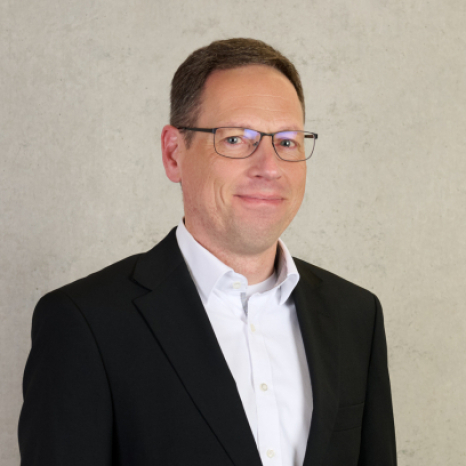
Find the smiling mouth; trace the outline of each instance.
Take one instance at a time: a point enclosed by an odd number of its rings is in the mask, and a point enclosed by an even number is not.
[[[271,196],[267,195],[236,195],[236,197],[237,197],[244,201],[252,204],[256,203],[257,204],[263,204],[267,205],[267,204],[271,205],[280,204],[283,200],[284,202],[284,198],[274,195]]]

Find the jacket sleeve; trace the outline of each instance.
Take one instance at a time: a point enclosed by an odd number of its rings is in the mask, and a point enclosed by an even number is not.
[[[102,359],[91,329],[79,309],[63,291],[55,291],[42,298],[37,305],[33,315],[32,332],[32,348],[24,371],[23,390],[24,402],[20,417],[18,433],[22,466],[104,466],[111,465],[112,439],[112,406],[110,390]]]
[[[387,359],[387,349],[381,304],[375,296],[376,311],[370,360],[362,428],[359,466],[397,466],[396,452],[395,433],[392,402]]]

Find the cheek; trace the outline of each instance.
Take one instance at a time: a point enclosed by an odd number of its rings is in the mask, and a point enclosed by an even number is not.
[[[189,175],[184,177],[183,191],[186,199],[192,205],[198,207],[206,203],[209,196],[209,173],[197,166],[193,166],[189,173]]]
[[[306,179],[306,167],[302,168],[297,166],[298,170],[293,175],[291,180],[292,186],[294,193],[294,199],[296,204],[300,205],[304,196],[305,191]]]
[[[203,208],[213,209],[225,200],[225,193],[228,183],[225,174],[229,172],[224,171],[218,155],[209,155],[196,156],[192,158],[184,164],[182,182],[185,199],[192,205]]]
[[[215,203],[215,207],[221,210],[231,202],[231,195],[236,178],[234,168],[228,159],[222,159],[217,155],[209,169],[205,174],[205,179],[204,184],[205,188],[208,192],[209,199]]]

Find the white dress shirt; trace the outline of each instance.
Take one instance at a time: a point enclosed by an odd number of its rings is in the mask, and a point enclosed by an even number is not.
[[[198,243],[188,231],[181,220],[176,232],[177,241],[198,291],[226,361],[233,376],[263,464],[273,466],[302,466],[312,414],[312,392],[308,368],[301,334],[297,319],[296,310],[291,294],[299,279],[299,275],[291,255],[283,242],[278,240],[280,254],[277,269],[273,275],[261,283],[249,286],[246,277],[235,272]]]

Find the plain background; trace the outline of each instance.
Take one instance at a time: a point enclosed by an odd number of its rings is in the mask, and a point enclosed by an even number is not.
[[[307,102],[306,129],[320,134],[309,166],[307,189],[302,210],[283,237],[292,254],[336,273],[376,293],[384,305],[400,466],[457,466],[466,464],[466,355],[465,294],[466,258],[466,3],[462,0],[368,0],[264,1],[111,0],[50,1],[2,0],[0,12],[0,218],[0,463],[4,466],[19,464],[16,430],[22,400],[21,379],[30,346],[31,313],[41,295],[131,254],[149,249],[180,221],[182,214],[181,189],[166,179],[161,160],[159,135],[168,118],[169,85],[176,68],[193,50],[217,39],[242,36],[263,39],[292,59],[301,73]]]

